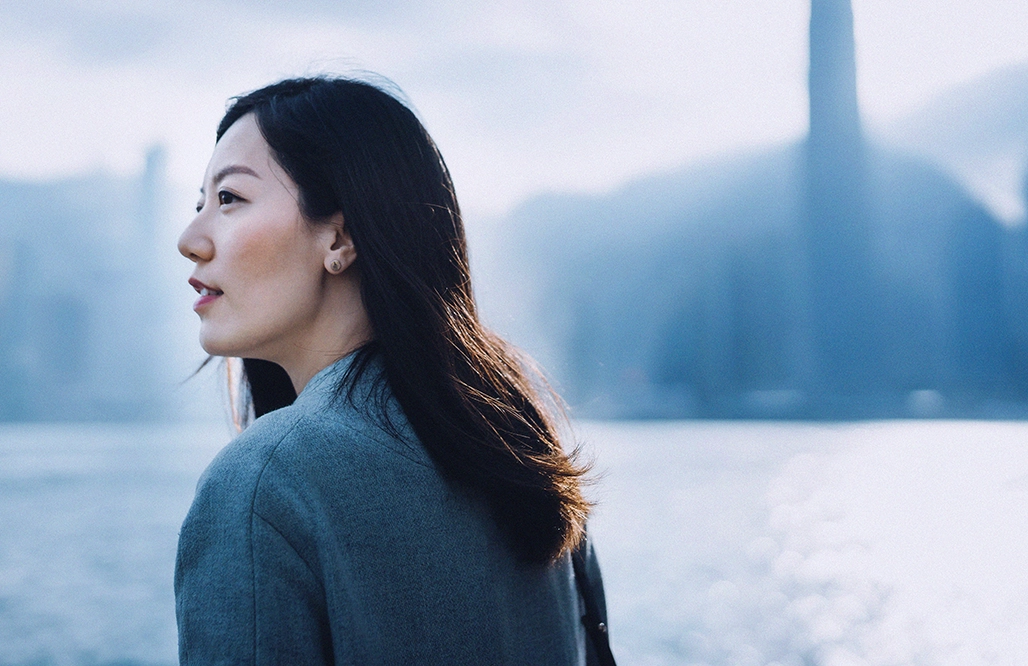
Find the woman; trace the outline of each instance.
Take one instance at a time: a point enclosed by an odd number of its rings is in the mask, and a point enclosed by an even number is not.
[[[584,603],[575,586],[596,597],[588,630],[604,633],[598,567],[588,551],[592,587],[573,573],[569,553],[582,541],[588,506],[580,491],[584,469],[563,451],[546,406],[511,348],[482,328],[473,302],[463,228],[449,173],[433,142],[409,108],[368,83],[332,78],[284,80],[236,99],[222,120],[194,219],[178,241],[181,253],[194,262],[201,345],[211,355],[243,358],[252,422],[205,471],[180,536],[175,582],[181,663],[193,664],[579,664],[592,649],[580,620]]]

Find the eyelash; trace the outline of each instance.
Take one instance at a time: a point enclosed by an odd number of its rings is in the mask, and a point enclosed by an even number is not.
[[[219,205],[228,205],[242,200],[242,198],[226,190],[222,190],[217,193]],[[198,213],[202,210],[203,206],[202,202],[197,205],[196,209]]]

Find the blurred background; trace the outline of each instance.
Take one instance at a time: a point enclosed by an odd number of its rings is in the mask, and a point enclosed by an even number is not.
[[[478,296],[486,321],[539,359],[569,403],[578,435],[603,471],[594,523],[607,578],[615,652],[629,664],[978,664],[1028,662],[1028,575],[1017,566],[1028,554],[1028,424],[1028,73],[1028,4],[961,0],[727,0],[723,2],[321,2],[0,0],[0,461],[0,664],[171,664],[177,659],[171,581],[176,535],[200,471],[230,436],[222,375],[214,363],[190,379],[202,360],[187,262],[174,247],[192,212],[226,99],[284,76],[329,72],[387,79],[403,90],[447,158],[465,214]]]

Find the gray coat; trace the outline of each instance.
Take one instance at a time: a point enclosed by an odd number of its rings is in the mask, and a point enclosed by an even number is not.
[[[204,474],[180,535],[175,581],[181,664],[561,664],[583,664],[586,658],[580,605],[568,556],[549,568],[517,562],[483,503],[445,483],[391,397],[391,418],[400,436],[391,435],[369,412],[335,396],[335,388],[352,355],[315,375],[293,405],[259,418],[216,457]],[[370,376],[359,385],[355,402],[360,407],[370,394]],[[382,372],[374,364],[366,376]]]

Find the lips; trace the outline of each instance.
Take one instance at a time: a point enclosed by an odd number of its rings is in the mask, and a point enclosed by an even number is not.
[[[199,311],[199,309],[211,303],[225,293],[194,278],[190,278],[189,283],[198,293],[199,297],[194,303],[193,307],[194,311]]]
[[[194,278],[190,278],[188,282],[201,296],[216,295],[222,295],[224,292],[202,282]]]

